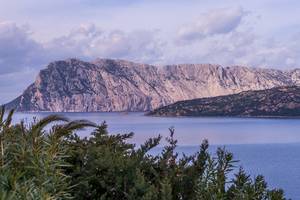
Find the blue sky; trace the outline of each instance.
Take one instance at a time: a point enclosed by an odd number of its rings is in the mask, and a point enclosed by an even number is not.
[[[300,7],[300,1],[294,0],[137,0],[0,0],[0,103],[6,102],[19,95],[33,81],[38,71],[54,60],[75,57],[85,60],[93,60],[98,57],[103,58],[117,58],[154,64],[191,63],[212,63],[224,65],[241,65],[257,67],[269,67],[281,69],[288,69],[300,67],[300,15],[298,11]]]

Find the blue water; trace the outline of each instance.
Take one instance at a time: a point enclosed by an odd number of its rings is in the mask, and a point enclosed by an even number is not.
[[[86,119],[98,123],[105,121],[107,122],[110,133],[123,133],[134,132],[135,136],[129,141],[139,145],[148,138],[159,135],[168,136],[168,128],[175,127],[175,136],[179,142],[178,152],[184,152],[187,154],[191,154],[197,151],[198,146],[203,139],[208,139],[211,145],[212,152],[219,146],[225,145],[228,150],[234,153],[235,158],[240,161],[239,165],[242,165],[252,176],[260,174],[264,175],[270,187],[283,188],[288,198],[296,199],[300,199],[300,119],[267,119],[245,118],[186,118],[188,117],[175,118],[146,117],[142,113],[60,113],[73,120],[80,119]],[[16,113],[14,122],[18,122],[21,119],[25,119],[25,122],[31,122],[33,117],[40,118],[48,115],[51,113]],[[89,130],[80,131],[80,136],[88,136]]]

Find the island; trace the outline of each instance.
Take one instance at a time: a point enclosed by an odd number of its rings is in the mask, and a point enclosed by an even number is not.
[[[167,116],[171,117],[178,116],[217,116],[226,117],[224,116],[233,117],[300,117],[300,87],[296,86],[284,86],[282,87],[277,87],[269,89],[253,91],[252,90],[243,92],[236,94],[204,98],[200,98],[189,100],[175,102],[175,103],[155,109],[147,113],[148,116]]]

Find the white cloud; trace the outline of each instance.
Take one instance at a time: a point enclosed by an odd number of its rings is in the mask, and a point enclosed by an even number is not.
[[[171,63],[205,63],[220,64],[224,66],[241,65],[251,67],[264,67],[282,69],[290,69],[299,67],[300,59],[300,40],[288,38],[284,40],[279,41],[276,39],[268,39],[257,35],[253,29],[248,29],[244,28],[240,31],[235,30],[229,33],[225,34],[216,35],[204,38],[185,45],[177,45],[174,49],[168,56],[167,60]]]
[[[93,60],[98,57],[107,58],[111,58],[126,59],[138,62],[161,64],[184,63],[215,63],[223,65],[273,66],[292,67],[300,63],[300,58],[299,54],[300,46],[299,37],[294,37],[293,42],[285,41],[279,43],[275,39],[271,40],[255,34],[255,29],[245,23],[241,23],[242,18],[246,15],[242,8],[237,8],[233,9],[224,9],[208,13],[205,19],[195,22],[202,39],[188,38],[193,41],[184,45],[180,45],[176,42],[176,34],[165,37],[165,33],[157,30],[124,31],[120,30],[105,30],[93,24],[86,24],[72,30],[68,34],[51,40],[46,43],[39,42],[31,38],[31,33],[29,28],[25,26],[19,26],[11,22],[0,22],[0,74],[6,74],[24,70],[29,68],[34,69],[39,69],[44,67],[48,63],[54,60],[63,59],[74,57],[87,60]]]
[[[28,68],[35,69],[39,69],[53,60],[64,59],[71,57],[75,57],[88,60],[93,60],[98,57],[126,59],[141,62],[153,63],[159,61],[162,54],[161,48],[164,45],[158,37],[158,31],[143,31],[145,30],[138,31],[126,32],[119,30],[104,31],[93,24],[86,24],[72,30],[67,35],[56,38],[45,43],[39,42],[31,38],[31,33],[29,27],[25,26],[19,26],[11,22],[0,22],[0,74],[4,74],[22,71]]]
[[[157,36],[158,31],[139,31],[125,32],[120,30],[104,31],[92,24],[87,25],[83,25],[78,28],[71,31],[69,35],[57,38],[45,45],[46,49],[53,54],[52,57],[59,57],[63,58],[68,57],[81,57],[89,59],[94,59],[97,57],[117,58],[133,60],[141,62],[155,62],[160,59],[161,53],[161,48],[163,44]]]
[[[236,8],[232,9],[219,9],[210,11],[202,14],[196,22],[186,25],[182,26],[178,31],[178,39],[182,41],[192,41],[201,39],[218,34],[224,34],[229,33],[233,31],[240,25],[243,18],[247,13],[241,8]]]

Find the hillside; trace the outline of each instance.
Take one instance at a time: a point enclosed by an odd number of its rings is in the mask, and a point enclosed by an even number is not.
[[[203,98],[177,102],[167,106],[159,108],[147,114],[149,115],[160,116],[242,116],[265,117],[300,117],[300,87],[294,87],[281,87],[263,90],[242,92],[237,94],[222,96],[207,98]]]

